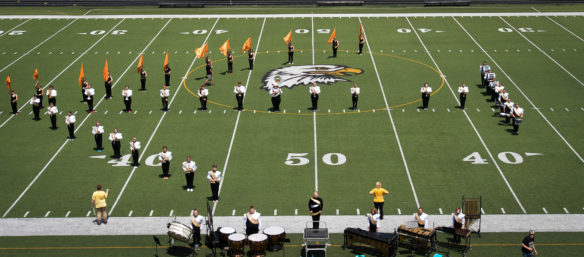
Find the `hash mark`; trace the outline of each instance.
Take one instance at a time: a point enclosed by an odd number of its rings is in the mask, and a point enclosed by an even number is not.
[[[360,211],[361,210],[357,209],[356,210],[357,215],[360,215]]]
[[[169,216],[173,216],[174,210],[171,210],[169,214]]]
[[[298,215],[298,209],[295,209],[295,215]]]
[[[224,110],[224,114],[226,114],[226,110]]]
[[[107,115],[108,111],[107,109],[104,113],[104,115]]]
[[[136,111],[138,110],[134,111],[134,115],[138,112]]]
[[[399,207],[397,210],[399,215],[401,215],[401,211]]]
[[[149,113],[150,115],[152,112],[152,110],[150,110]]]
[[[569,210],[568,212],[567,208],[564,207],[563,209],[567,215],[568,213],[569,215]]]
[[[274,209],[274,216],[277,216],[277,209]]]
[[[27,217],[29,213],[29,211],[26,211],[23,217]]]
[[[46,218],[47,217],[50,215],[51,211],[47,211],[47,212],[44,217]]]
[[[451,112],[449,108],[446,109],[448,110],[446,111]]]
[[[485,215],[484,209],[482,207],[481,209],[481,214],[484,215]]]
[[[129,210],[131,211],[129,212],[128,217],[131,217],[133,213],[133,210]]]
[[[68,211],[65,216],[66,217],[68,217],[70,215],[71,211]]]
[[[543,208],[542,209],[545,214],[548,214],[548,212],[545,207]]]
[[[501,212],[504,214],[506,214],[505,210],[503,209],[505,208],[501,208]]]
[[[339,215],[339,209],[336,209],[336,215]]]
[[[566,106],[565,109],[566,111],[570,111]]]
[[[151,210],[149,214],[150,218],[153,214],[153,210]]]
[[[479,108],[476,109],[478,113],[479,111],[480,113],[480,109]]]
[[[439,208],[439,213],[442,214],[443,214],[443,212],[442,208]]]
[[[432,108],[432,112],[435,112],[435,110],[436,109]]]
[[[234,216],[236,211],[234,208],[232,211],[232,216]]]
[[[554,109],[550,107],[550,109],[553,113]]]
[[[90,217],[89,216],[91,212],[91,210],[87,212],[86,217]]]

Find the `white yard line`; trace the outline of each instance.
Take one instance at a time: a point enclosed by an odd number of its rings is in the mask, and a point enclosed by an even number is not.
[[[314,165],[315,187],[315,191],[318,191],[318,163],[317,142],[317,131],[316,114],[316,110],[313,110],[313,120],[314,142]],[[314,34],[314,19],[315,18],[311,17],[311,21],[312,43],[312,63],[313,67],[315,65]]]
[[[1,37],[8,34],[21,26],[31,20],[32,19],[28,19],[23,22],[17,25],[9,30],[4,32],[5,33],[0,34],[0,38]]]
[[[564,142],[573,152],[578,158],[584,164],[584,159],[572,146],[562,135],[550,121],[545,117],[541,111],[530,99],[521,89],[514,81],[504,70],[491,56],[475,39],[457,19],[453,17],[455,21],[471,39],[481,50],[498,68],[523,96],[532,106],[538,113],[548,124]]]
[[[583,39],[576,34],[571,31],[565,27],[548,16],[545,16],[546,18],[554,23],[577,38],[581,41],[584,42],[584,39]],[[542,13],[539,10],[533,7],[530,7],[534,10],[539,13]]]
[[[462,111],[478,137],[478,138],[494,164],[505,183],[515,199],[517,203],[523,212],[523,213],[527,213],[525,209],[511,186],[503,172],[499,166],[496,160],[477,129],[475,125],[468,114],[466,110],[462,110]],[[408,17],[406,19],[419,41],[430,58],[439,72],[443,75],[443,73],[437,63],[421,38],[418,33],[416,29],[410,21]],[[458,104],[460,105],[459,100],[445,76],[444,75],[444,79],[450,91]]]
[[[512,25],[508,22],[502,17],[498,17],[509,26],[522,37],[541,52],[543,54],[547,57],[554,63],[568,74],[582,86],[584,86],[584,83],[581,81],[574,75],[570,72],[553,58],[544,51],[537,45],[520,32]]]
[[[230,142],[226,158],[225,163],[223,167],[223,176],[220,182],[218,192],[219,196],[226,177],[226,173],[230,157],[238,126],[238,125],[242,111],[238,111],[238,112],[231,139]],[[266,18],[264,18],[258,39],[255,49],[254,48],[255,53],[260,53],[258,51],[266,20]],[[248,77],[245,84],[246,92],[243,101],[244,104],[248,96],[247,90],[252,72],[254,70],[249,70]],[[217,202],[214,202],[212,210],[212,213],[214,216],[217,205]],[[255,65],[255,60],[257,59],[257,55],[256,55],[253,62]]]
[[[411,176],[407,162],[405,156],[393,118],[388,103],[380,77],[373,55],[373,49],[371,48],[365,32],[365,28],[363,25],[363,35],[369,50],[370,56],[377,78],[380,88],[384,101],[387,111],[393,130],[400,152],[402,159],[412,191],[415,201],[417,207],[420,206],[418,198]],[[358,21],[362,24],[360,17]]]
[[[117,205],[137,168],[138,167],[133,167],[131,172],[125,182],[109,212],[109,216],[112,213]],[[165,117],[168,112],[163,112],[163,113],[160,119],[151,135],[141,153],[138,160],[140,161],[146,152],[156,133]],[[170,107],[182,86],[185,80],[183,79],[178,86],[176,91],[170,101],[167,107]],[[184,78],[186,78],[191,70],[194,64],[197,59],[196,55],[195,57],[182,78]],[[220,18],[217,18],[210,30],[212,32]],[[209,37],[213,33],[208,33],[202,45],[206,43]],[[170,22],[170,19],[163,28]]]

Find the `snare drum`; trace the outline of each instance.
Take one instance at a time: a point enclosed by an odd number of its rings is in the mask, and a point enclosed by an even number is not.
[[[238,233],[234,233],[228,236],[228,245],[229,249],[228,252],[230,256],[243,256],[244,254],[245,240],[245,235]]]
[[[168,235],[173,238],[183,242],[188,243],[192,237],[192,229],[186,225],[183,224],[175,221],[170,224],[168,232]]]
[[[231,227],[223,227],[219,229],[220,237],[220,242],[223,246],[227,246],[228,244],[228,239],[229,235],[236,233],[235,228]]]
[[[261,234],[257,233],[255,234],[249,235],[248,240],[250,248],[250,252],[252,256],[256,256],[265,255],[266,250],[268,241],[268,236],[264,234]]]
[[[515,124],[513,125],[520,125],[522,123],[522,119],[520,118],[515,118]]]
[[[271,250],[272,251],[277,251],[281,249],[282,247],[281,240],[285,238],[286,234],[284,228],[277,226],[273,226],[267,228],[263,230],[263,233],[267,235],[268,237],[268,242],[267,249]]]

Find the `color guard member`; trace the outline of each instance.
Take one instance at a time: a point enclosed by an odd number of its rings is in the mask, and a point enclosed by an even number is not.
[[[94,135],[95,143],[96,141],[96,146],[95,150],[98,152],[102,152],[103,148],[102,145],[103,139],[102,141],[104,130],[104,128],[101,124],[100,126],[100,122],[96,122],[96,125],[92,127],[92,134]]]
[[[333,38],[332,44],[333,58],[336,58],[337,57],[337,53],[339,45],[340,45],[339,41],[338,41],[335,36],[335,38]]]
[[[137,167],[139,166],[139,151],[141,147],[141,143],[138,141],[137,141],[136,137],[133,137],[132,141],[130,142],[130,146],[131,154],[133,159],[133,163],[132,166]]]
[[[294,45],[293,47],[291,40],[288,44],[288,64],[293,64],[294,50]]]
[[[33,120],[38,121],[40,120],[40,98],[39,100],[36,94],[31,98],[30,103],[31,107],[32,105],[32,110],[34,114],[34,116]]]
[[[164,112],[168,111],[168,107],[169,103],[168,99],[170,94],[169,90],[165,84],[161,90],[160,89],[160,94],[162,101],[162,109]]]
[[[93,101],[95,93],[95,91],[92,87],[91,84],[87,84],[85,91],[86,99],[87,104],[88,102],[88,111],[89,113],[93,113],[94,112]]]
[[[483,61],[483,63],[479,68],[481,79],[481,85],[484,87],[486,85],[485,78],[485,73],[490,70],[490,66],[488,65],[486,61]]]
[[[365,40],[363,36],[361,35],[359,38],[359,50],[358,54],[361,55],[362,55],[362,51],[364,44]]]
[[[534,242],[534,236],[535,232],[534,230],[530,230],[528,236],[524,237],[521,244],[521,248],[523,256],[524,257],[532,257],[535,255],[533,254],[538,255],[538,253],[535,247]]]
[[[249,66],[249,70],[253,70],[253,66],[255,58],[255,53],[251,47],[248,52],[248,58]]]
[[[234,91],[236,98],[238,106],[237,108],[238,110],[242,110],[243,108],[243,100],[246,92],[246,88],[243,86],[241,82],[238,82],[237,86],[234,87]]]
[[[323,201],[319,196],[318,192],[316,190],[313,195],[314,196],[309,199],[308,206],[309,210],[312,217],[313,223],[313,229],[318,229],[319,227],[320,216],[322,212],[323,206]]]
[[[121,139],[123,138],[122,133],[119,133],[117,128],[114,128],[114,132],[112,133],[110,133],[109,139],[112,143],[112,147],[114,152],[114,159],[120,159],[121,157],[121,151],[120,153],[121,145]]]
[[[146,86],[147,72],[141,67],[139,72],[140,76],[141,87],[140,91],[144,92],[145,90],[146,92]]]
[[[37,99],[39,99],[39,109],[43,109],[43,101],[44,90],[41,85],[37,82],[35,86]]]
[[[209,59],[208,58],[206,65],[206,79],[204,84],[208,85],[210,86],[214,84],[213,81],[213,74],[214,74],[213,70],[212,61]]]
[[[57,90],[55,90],[53,85],[49,85],[49,89],[47,91],[48,103],[53,103],[54,106],[56,106],[56,102]]]
[[[165,85],[167,86],[171,86],[170,83],[170,78],[172,70],[171,69],[169,65],[168,64],[164,70],[165,76]]]
[[[84,76],[82,79],[81,87],[82,99],[81,103],[86,101],[86,96],[85,91],[87,87],[88,83],[89,84],[86,80]]]
[[[277,84],[275,85],[273,85],[269,92],[270,94],[273,107],[272,109],[274,112],[278,112],[280,111],[279,106],[280,108],[282,90],[281,90]],[[279,79],[276,79],[277,83],[279,83]]]
[[[191,213],[190,218],[193,231],[193,242],[196,250],[197,249],[201,246],[200,245],[201,235],[200,236],[201,230],[201,226],[202,224],[203,226],[205,221],[203,216],[198,214],[199,213],[198,209],[194,209]]]
[[[198,94],[201,106],[200,110],[205,111],[207,110],[206,105],[207,105],[207,101],[208,93],[209,95],[208,89],[205,88],[205,84],[202,84],[200,89],[198,90],[197,94]]]
[[[461,212],[461,208],[458,208],[454,211],[456,212],[452,214],[453,228],[455,229],[454,234],[454,240],[456,244],[460,244],[461,240],[461,236],[456,233],[456,230],[462,229],[465,223],[465,215]]]
[[[515,106],[512,111],[513,124],[514,130],[513,128],[513,133],[514,135],[518,135],[519,134],[518,130],[524,116],[524,109],[519,106],[519,104],[515,104]]]
[[[377,212],[377,210],[376,208],[372,208],[370,213],[367,214],[367,220],[368,228],[369,232],[378,232],[378,231],[380,227],[380,216]]]
[[[108,196],[109,192],[109,189],[106,189],[106,192],[102,191],[102,187],[99,183],[97,186],[97,191],[96,191],[92,194],[92,198],[91,202],[92,208],[96,208],[97,221],[97,225],[101,225],[101,223],[107,224],[108,218],[107,212],[106,209],[106,200]]]
[[[465,83],[461,83],[463,84],[458,88],[458,91],[460,95],[460,109],[465,109],[465,104],[467,96],[468,92],[469,94],[469,88],[465,86],[467,85]]]
[[[417,221],[418,225],[418,227],[423,228],[429,228],[428,215],[424,213],[422,208],[419,208],[417,213],[414,214],[414,220]]]
[[[311,87],[309,87],[309,91],[311,99],[312,106],[311,110],[316,111],[318,110],[317,105],[318,105],[319,95],[321,92],[320,88],[315,81]]]
[[[170,175],[169,172],[170,162],[172,159],[172,153],[169,151],[168,151],[166,146],[163,146],[163,151],[159,153],[158,158],[158,159],[161,164],[163,173],[163,177],[166,181],[168,179]]]
[[[189,192],[193,192],[194,190],[193,179],[194,181],[194,172],[196,171],[197,167],[195,162],[191,160],[191,156],[189,154],[186,161],[182,163],[182,168],[184,172],[186,180],[187,188],[185,189]]]
[[[130,89],[128,85],[126,85],[124,90],[122,90],[122,94],[125,106],[125,112],[131,112],[132,97],[133,93],[131,89]]]
[[[429,83],[424,83],[424,85],[421,89],[420,92],[422,93],[423,109],[426,110],[428,109],[428,104],[431,96],[432,90],[431,86],[430,88],[428,84]]]
[[[12,89],[10,92],[10,96],[11,100],[10,101],[12,110],[12,114],[14,115],[18,114],[17,101],[18,103],[18,96]]]
[[[212,200],[214,201],[218,201],[219,199],[219,187],[221,179],[221,172],[217,170],[217,165],[213,163],[212,170],[208,172],[207,179],[209,180],[211,188],[212,194]]]
[[[228,69],[227,73],[231,74],[232,72],[233,74],[233,59],[234,59],[231,52],[232,51],[228,51],[227,55],[227,59]]]
[[[243,227],[246,232],[247,237],[248,236],[254,234],[259,233],[259,229],[261,228],[261,214],[255,210],[254,206],[252,205],[251,204],[249,212],[245,213],[243,216]]]
[[[51,129],[55,130],[57,129],[57,125],[56,124],[57,120],[58,108],[51,102],[50,104],[49,102],[48,112],[50,116],[51,126],[52,124]]]
[[[76,121],[75,115],[72,114],[71,111],[69,111],[65,119],[65,121],[67,125],[69,135],[68,139],[72,140],[75,139],[74,132],[74,125]]]
[[[112,97],[112,85],[113,79],[109,72],[108,71],[108,75],[107,79],[104,84],[105,84],[105,86],[106,94],[105,99],[111,99]]]

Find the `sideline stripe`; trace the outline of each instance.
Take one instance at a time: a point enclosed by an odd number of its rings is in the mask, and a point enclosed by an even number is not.
[[[124,192],[129,182],[133,176],[137,167],[133,167],[131,172],[125,182],[122,188],[110,210],[108,214],[111,215]],[[163,112],[161,117],[154,130],[142,151],[140,155],[138,160],[140,161],[144,155],[161,124],[165,117],[168,112]],[[195,57],[182,78],[181,82],[178,86],[176,91],[170,101],[167,107],[171,107],[172,104],[187,76],[192,67],[197,59],[196,54]],[[208,31],[213,31],[216,25],[220,18],[217,18],[211,29]],[[208,33],[202,45],[206,43],[209,37],[213,33]],[[169,24],[170,20],[164,25],[163,29]],[[163,30],[161,29],[159,33]],[[135,60],[137,60],[138,56]]]
[[[223,170],[223,177],[220,182],[218,193],[219,196],[224,182],[225,178],[229,160],[236,133],[237,131],[238,125],[242,111],[238,111],[238,112],[231,139],[230,142]],[[264,26],[265,26],[266,18],[264,18],[256,46],[255,53],[258,53],[259,46],[263,32]],[[247,98],[247,88],[250,80],[251,74],[253,70],[249,70],[248,77],[245,85],[246,91],[246,95],[245,95],[242,103],[245,103],[245,99]],[[217,205],[217,202],[215,202],[212,209],[212,213],[214,216]],[[257,58],[257,54],[253,61],[254,65]]]
[[[574,79],[582,86],[584,86],[584,83],[582,82],[575,76],[559,63],[544,51],[524,35],[518,31],[515,27],[508,22],[502,17],[498,17],[509,26],[522,37],[537,49],[559,67],[567,73]]]
[[[453,17],[455,21],[472,40],[481,50],[501,71],[509,80],[515,87],[532,106],[548,124],[557,134],[573,152],[579,159],[584,164],[584,159],[572,146],[562,135],[550,121],[543,114],[540,109],[536,107],[536,106],[514,81],[503,69],[479,43],[475,39],[462,25],[457,19]]]
[[[24,195],[42,174],[55,158],[62,150],[67,144],[71,140],[66,140],[39,172],[35,177],[18,197],[5,212],[2,217],[5,217],[11,210],[20,200]],[[126,19],[123,19],[119,22],[106,33],[97,41],[81,55],[75,60],[77,60],[83,56],[96,45],[104,38],[112,32],[118,25],[122,23]],[[15,115],[13,115],[3,123],[0,127],[3,125]],[[85,119],[91,115],[90,112],[77,129],[81,126]],[[75,61],[68,66],[68,67],[72,65]],[[63,70],[64,72],[67,68]]]
[[[583,39],[576,34],[571,31],[559,23],[557,22],[553,19],[548,16],[544,16],[548,19],[563,29],[571,34],[575,37],[579,39],[580,41],[584,42],[584,39]],[[542,13],[539,10],[533,7],[530,7],[534,10],[539,13]]]
[[[28,19],[23,22],[17,25],[11,29],[7,31],[3,32],[5,33],[0,34],[0,38],[1,37],[7,34],[8,34],[16,29],[22,25],[26,23],[32,19]]]
[[[312,110],[313,112],[313,120],[314,142],[314,161],[315,191],[318,191],[318,164],[317,143],[317,131],[316,114],[316,110]],[[312,64],[314,67],[315,63],[315,59],[314,40],[314,19],[315,18],[311,17],[311,21],[312,41]],[[330,113],[330,108],[329,111]]]
[[[487,152],[505,183],[523,212],[523,213],[527,213],[525,209],[506,178],[504,174],[493,155],[481,136],[466,110],[462,110],[462,111],[472,127],[479,139],[481,143]],[[413,25],[407,17],[406,19],[426,52],[438,70],[442,73],[440,68],[430,52],[421,38]],[[458,104],[460,105],[459,99],[454,92],[448,81],[445,76],[445,81],[453,96]]]
[[[374,58],[372,53],[373,51],[369,44],[366,34],[364,26],[363,27],[363,35],[367,45],[373,65],[378,81],[382,94],[386,108],[393,130],[400,152],[402,159],[412,191],[417,207],[420,206],[415,188],[412,180],[407,162],[405,156],[395,125],[388,103],[380,77]],[[362,26],[361,18],[359,18],[359,22]]]

